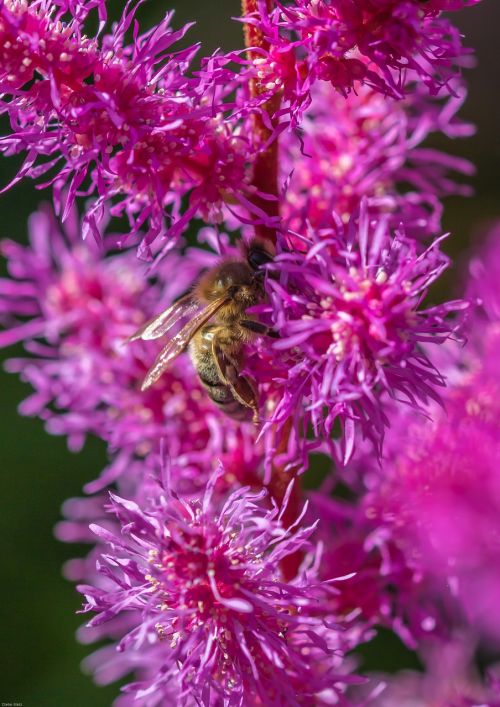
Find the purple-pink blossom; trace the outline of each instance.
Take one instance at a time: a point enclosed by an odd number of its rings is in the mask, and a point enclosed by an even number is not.
[[[174,31],[170,26],[172,12],[157,26],[141,35],[134,29],[132,45],[127,43],[127,32],[134,26],[136,6],[127,5],[120,20],[109,33],[92,39],[85,36],[83,20],[96,3],[78,2],[79,11],[68,18],[65,4],[37,0],[29,3],[5,2],[0,9],[0,83],[3,95],[1,111],[9,115],[12,133],[3,137],[0,145],[5,154],[25,153],[25,160],[14,182],[28,176],[38,179],[48,172],[47,182],[54,184],[55,203],[63,218],[76,197],[91,196],[83,224],[83,235],[90,234],[100,242],[102,235],[99,226],[105,206],[116,216],[126,215],[132,237],[143,230],[139,253],[149,259],[165,242],[167,234],[176,238],[195,215],[218,221],[223,202],[242,203],[252,212],[253,194],[248,166],[259,147],[251,141],[251,132],[238,130],[238,124],[222,117],[224,94],[233,88],[230,83],[222,89],[206,70],[196,76],[187,73],[198,46],[175,50],[172,46],[183,37],[190,26]],[[105,14],[105,2],[99,2],[100,14]],[[188,197],[187,208],[180,202]]]
[[[90,434],[105,442],[109,462],[105,470],[90,470],[83,497],[67,500],[55,532],[60,541],[89,544],[87,556],[66,562],[64,572],[86,598],[82,613],[94,615],[77,633],[83,643],[103,642],[83,665],[99,685],[128,678],[116,707],[321,707],[407,707],[495,705],[500,679],[480,679],[472,667],[478,642],[496,647],[500,638],[499,443],[500,248],[498,231],[470,265],[466,300],[436,302],[434,285],[452,262],[443,251],[442,198],[472,193],[462,179],[474,173],[471,163],[429,146],[428,138],[470,136],[474,128],[457,116],[467,93],[460,75],[470,53],[448,14],[480,0],[242,0],[244,48],[197,58],[200,46],[187,44],[188,25],[174,30],[172,11],[145,33],[136,16],[142,0],[126,2],[117,23],[108,24],[105,0],[6,0],[0,4],[0,111],[11,123],[0,150],[25,159],[9,187],[27,177],[51,186],[55,208],[44,206],[30,217],[28,245],[2,240],[0,247],[8,275],[0,279],[0,348],[22,343],[25,353],[5,365],[33,388],[19,412],[41,418],[49,433],[63,435],[76,453]],[[359,677],[356,649],[381,629],[395,633],[424,663],[423,674]],[[230,418],[210,399],[215,392],[255,410],[255,424]],[[243,309],[240,285],[255,290],[254,307]],[[162,312],[163,335],[140,335]],[[331,468],[320,484],[314,452]],[[209,272],[227,258],[224,270]]]
[[[431,2],[422,3],[418,0],[322,0],[295,0],[288,3],[278,3],[273,15],[274,23],[280,28],[280,33],[291,34],[292,43],[296,48],[301,66],[298,72],[304,82],[311,86],[316,80],[328,81],[336,89],[345,95],[363,83],[384,94],[398,98],[405,96],[407,72],[415,72],[433,96],[443,89],[452,93],[451,81],[458,74],[463,58],[470,52],[463,47],[459,30],[440,13],[475,4],[478,0],[467,3]]]
[[[393,426],[388,438],[392,438],[376,484],[366,499],[366,513],[391,537],[406,556],[408,565],[433,580],[433,594],[478,633],[490,640],[499,640],[500,620],[496,598],[500,589],[498,523],[500,509],[499,444],[500,415],[498,373],[498,311],[494,304],[498,299],[498,279],[494,278],[499,254],[498,233],[486,249],[473,260],[469,293],[483,294],[476,311],[472,311],[466,330],[470,343],[449,367],[448,375],[452,383],[444,396],[445,410],[431,409],[432,419],[402,420],[402,424]]]
[[[431,635],[447,636],[445,617],[436,603],[432,592],[433,584],[421,571],[419,567],[412,564],[399,545],[395,536],[372,517],[365,502],[366,490],[360,491],[353,502],[329,497],[328,491],[336,489],[333,475],[325,488],[311,494],[311,508],[308,517],[320,519],[317,536],[325,546],[319,570],[320,578],[325,579],[335,574],[353,573],[353,577],[342,585],[342,591],[332,597],[331,604],[333,610],[340,615],[355,617],[356,623],[365,627],[368,636],[373,637],[379,627],[384,627],[394,632],[410,648],[414,650]]]
[[[89,625],[98,625],[130,610],[137,615],[138,622],[117,645],[126,662],[128,650],[133,655],[144,651],[157,672],[125,689],[140,700],[148,697],[152,704],[159,703],[174,685],[178,686],[177,704],[189,704],[194,699],[205,705],[219,704],[240,705],[322,704],[320,693],[326,691],[339,699],[351,677],[343,673],[342,650],[347,648],[348,635],[327,627],[324,614],[331,585],[316,582],[313,558],[306,560],[296,579],[285,584],[278,569],[284,558],[300,549],[307,550],[314,526],[299,526],[300,517],[287,531],[280,523],[284,511],[265,503],[265,493],[243,488],[232,493],[219,510],[212,501],[214,476],[201,501],[185,502],[167,489],[160,489],[149,509],[112,495],[111,506],[122,527],[120,535],[95,526],[94,533],[109,547],[99,564],[104,576],[115,583],[114,589],[80,587],[86,598],[85,610],[97,612]],[[279,679],[284,669],[287,679]]]
[[[453,181],[452,173],[471,175],[474,167],[468,162],[421,145],[431,133],[441,131],[452,137],[469,136],[474,128],[455,117],[465,97],[465,88],[456,86],[457,97],[452,97],[443,103],[428,97],[418,84],[404,101],[391,100],[364,86],[346,98],[320,83],[312,91],[312,106],[306,111],[299,134],[285,132],[280,141],[282,174],[289,180],[282,204],[282,217],[291,230],[302,232],[309,226],[315,230],[335,228],[334,214],[338,214],[345,224],[356,211],[362,199],[369,199],[372,211],[391,214],[393,224],[396,228],[403,222],[407,234],[426,238],[440,233],[441,198],[454,193],[469,195],[470,187]]]
[[[496,637],[500,634],[500,622],[496,599],[500,585],[497,526],[499,508],[498,449],[498,384],[493,378],[476,375],[453,390],[446,398],[447,417],[440,415],[434,423],[423,423],[409,428],[407,442],[393,461],[385,466],[384,477],[379,489],[374,491],[368,503],[368,513],[389,528],[408,558],[408,562],[437,580],[434,591],[450,604],[460,606],[468,623],[487,636]]]
[[[429,287],[448,266],[448,258],[441,252],[439,239],[423,251],[399,229],[393,234],[387,217],[372,217],[365,201],[346,226],[337,217],[337,233],[330,234],[312,230],[306,237],[291,234],[292,249],[285,247],[275,260],[268,283],[270,305],[261,307],[281,337],[272,346],[278,359],[282,355],[286,374],[280,381],[282,394],[269,418],[269,424],[281,425],[291,417],[304,412],[313,425],[315,435],[327,440],[331,437],[335,422],[339,420],[344,431],[341,458],[349,459],[354,442],[354,431],[357,427],[379,447],[387,421],[382,402],[385,394],[417,407],[431,398],[438,398],[437,389],[445,383],[424,350],[424,344],[445,342],[457,326],[448,316],[464,307],[463,303],[453,302],[435,306],[424,306],[423,301]]]

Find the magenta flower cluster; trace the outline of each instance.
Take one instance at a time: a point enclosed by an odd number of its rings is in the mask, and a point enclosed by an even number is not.
[[[188,503],[160,485],[150,511],[144,511],[137,504],[111,495],[112,510],[127,533],[116,536],[100,526],[90,526],[100,540],[111,547],[111,554],[103,554],[101,562],[106,566],[108,580],[117,586],[114,590],[82,586],[87,602],[85,609],[99,611],[89,625],[94,626],[114,618],[125,604],[136,616],[136,625],[122,639],[118,649],[147,650],[152,638],[159,642],[157,653],[158,669],[134,686],[139,695],[148,695],[159,702],[163,699],[165,686],[178,681],[180,694],[208,703],[244,704],[250,694],[264,703],[268,699],[280,704],[299,704],[296,698],[298,691],[310,698],[324,690],[334,694],[353,679],[336,672],[342,665],[336,652],[349,647],[349,632],[342,633],[337,626],[329,629],[322,621],[320,607],[328,599],[329,583],[319,584],[315,578],[314,558],[304,565],[294,581],[283,583],[278,566],[290,554],[307,547],[307,540],[315,526],[283,529],[276,504],[267,511],[261,504],[266,491],[252,492],[245,486],[230,494],[219,512],[213,514],[211,498],[217,478],[217,471],[199,502]],[[286,682],[279,678],[283,669],[287,675]]]
[[[0,4],[0,109],[11,127],[0,140],[2,153],[25,158],[10,186],[29,176],[51,192],[53,205],[44,204],[29,218],[27,246],[3,239],[0,247],[9,275],[0,280],[0,347],[22,342],[26,353],[5,365],[33,388],[19,412],[42,419],[49,434],[63,435],[76,453],[90,434],[106,443],[107,468],[90,472],[83,497],[67,500],[55,534],[64,542],[88,542],[90,553],[65,565],[65,573],[84,595],[82,642],[106,641],[84,664],[100,685],[128,676],[117,706],[312,707],[323,705],[414,707],[500,704],[500,674],[478,672],[476,647],[500,645],[500,524],[499,430],[500,230],[494,229],[487,247],[472,260],[463,300],[437,302],[428,292],[450,264],[441,225],[444,198],[450,195],[469,196],[473,164],[428,145],[430,135],[467,138],[474,129],[457,115],[467,95],[461,72],[470,53],[449,14],[479,0],[242,0],[242,50],[202,57],[199,45],[185,45],[190,25],[175,29],[173,11],[147,32],[140,29],[136,14],[140,3],[128,2],[117,22],[108,22],[106,0],[7,0]],[[425,672],[385,675],[365,673],[356,651],[382,629],[395,633],[420,659]],[[320,458],[332,469],[321,484],[314,473]]]

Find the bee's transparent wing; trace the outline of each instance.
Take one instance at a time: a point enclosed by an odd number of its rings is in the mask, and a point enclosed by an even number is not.
[[[185,350],[192,338],[200,328],[206,324],[229,300],[224,297],[216,300],[208,305],[196,315],[182,328],[180,332],[170,339],[170,340],[157,357],[153,365],[148,372],[140,390],[145,390],[156,382],[174,359]]]
[[[193,298],[190,293],[178,300],[167,309],[149,321],[136,331],[128,340],[133,341],[140,339],[145,340],[151,340],[159,338],[163,336],[181,319],[192,314],[199,308],[199,304]]]

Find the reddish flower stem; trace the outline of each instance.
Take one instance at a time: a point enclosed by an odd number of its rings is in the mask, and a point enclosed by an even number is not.
[[[285,471],[283,467],[273,464],[271,479],[268,488],[271,495],[281,507],[287,488],[293,478],[294,484],[293,489],[283,516],[283,526],[288,527],[296,520],[301,510],[302,504],[302,495],[300,482],[300,478],[297,474],[297,469]],[[295,577],[303,558],[303,552],[296,552],[284,558],[281,563],[281,569],[284,576],[285,580],[289,581]],[[286,451],[291,430],[292,421],[288,420],[285,424],[282,433],[280,441],[277,447],[275,456],[278,457]]]
[[[278,193],[278,143],[276,139],[263,151],[258,153],[254,164],[252,184],[260,192],[276,198],[273,200],[265,199],[259,196],[255,196],[254,203],[267,214],[272,217],[279,215]],[[269,49],[269,45],[260,29],[251,24],[245,23],[244,28],[245,47]],[[253,118],[253,128],[258,144],[265,144],[272,136],[273,130],[266,125],[261,114],[256,114]],[[276,234],[275,229],[262,225],[256,225],[255,230],[256,237],[271,241],[274,245],[276,241]],[[242,16],[259,15],[259,0],[242,0]],[[264,104],[263,109],[271,119],[280,107],[281,95],[277,94]],[[250,92],[252,97],[262,94],[265,90],[258,78],[253,78],[250,84]],[[250,61],[260,58],[259,54],[249,49],[247,56]],[[274,4],[273,0],[266,0],[266,5],[268,12],[272,10]]]
[[[278,187],[278,142],[276,138],[266,149],[257,155],[254,165],[252,182],[258,191],[276,197],[273,201],[256,196],[254,203],[271,216],[279,216]],[[287,487],[295,476],[294,488],[283,517],[283,523],[286,528],[293,523],[300,512],[301,500],[301,493],[299,481],[295,471],[285,471],[281,466],[273,465],[272,477],[268,487],[270,494],[281,507]],[[269,49],[269,45],[260,29],[247,22],[244,26],[245,47]],[[296,576],[303,556],[298,552],[283,559],[281,568],[285,579],[289,580]],[[256,114],[253,119],[253,127],[258,143],[263,144],[271,138],[273,131],[265,123],[261,114]],[[242,16],[258,16],[260,0],[242,0]],[[275,230],[263,225],[259,225],[255,227],[255,236],[271,241],[274,245],[276,241]],[[272,118],[279,108],[282,96],[277,94],[263,105],[272,123]],[[291,428],[291,422],[285,426],[276,452],[278,456],[286,451]],[[250,92],[253,98],[264,92],[264,88],[256,77],[251,81]],[[251,61],[261,56],[250,49],[246,55]],[[265,0],[267,10],[271,11],[274,5],[274,0]]]

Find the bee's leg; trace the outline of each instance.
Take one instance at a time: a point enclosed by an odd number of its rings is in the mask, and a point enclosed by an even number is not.
[[[268,336],[272,338],[280,338],[278,332],[263,324],[259,322],[252,320],[242,320],[240,323],[241,326],[246,329],[255,333]]]
[[[253,413],[253,422],[257,424],[259,420],[258,412],[257,397],[256,391],[248,378],[239,374],[238,371],[237,362],[231,359],[223,353],[217,342],[217,337],[213,337],[212,348],[213,357],[217,367],[218,372],[222,381],[228,385],[235,398],[244,406],[251,409]]]

